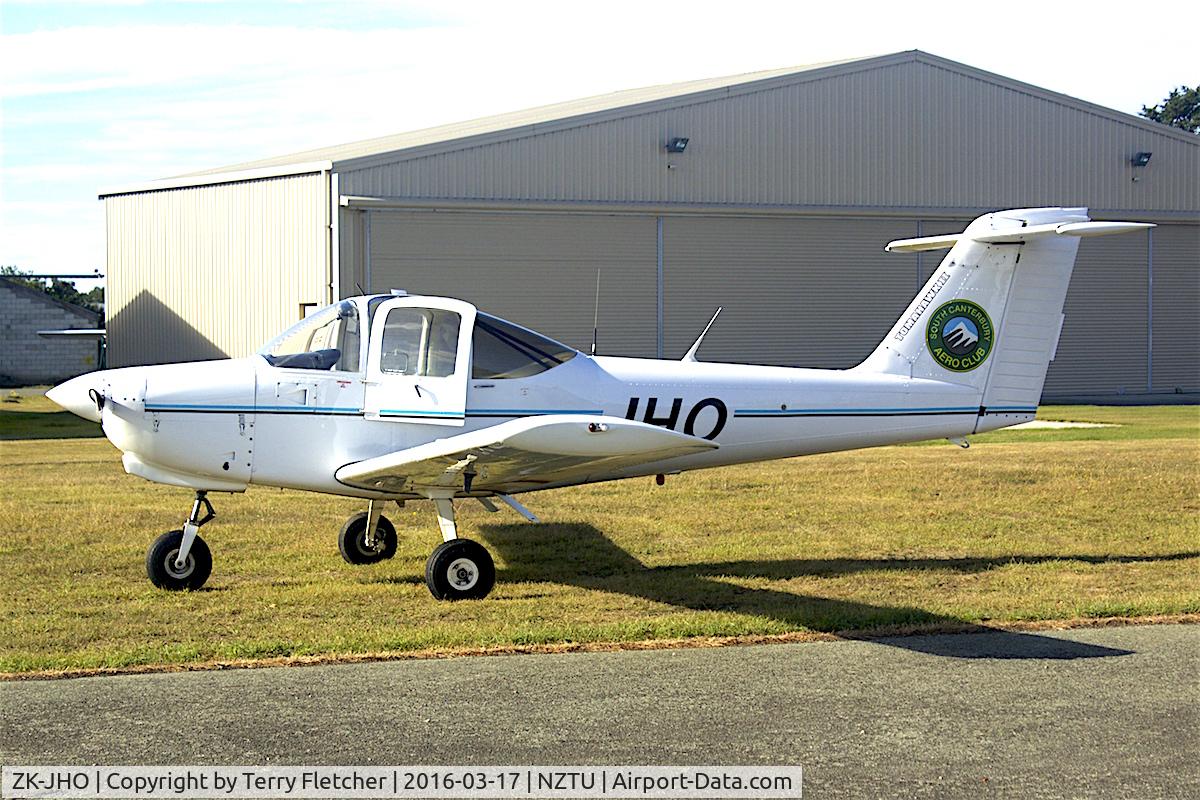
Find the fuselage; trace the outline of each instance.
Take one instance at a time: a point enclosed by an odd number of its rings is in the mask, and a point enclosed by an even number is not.
[[[577,355],[564,363],[529,377],[467,381],[465,417],[457,426],[394,418],[373,418],[363,408],[369,382],[362,372],[281,368],[260,357],[110,370],[78,378],[106,398],[101,415],[105,434],[121,451],[128,472],[151,480],[196,489],[238,492],[253,484],[362,497],[384,496],[338,483],[333,474],[341,466],[521,417],[551,414],[588,414],[634,419],[711,440],[720,446],[714,450],[591,476],[590,482],[970,434],[1031,419],[1035,408],[991,412],[979,406],[979,393],[969,386],[858,370],[827,370]]]

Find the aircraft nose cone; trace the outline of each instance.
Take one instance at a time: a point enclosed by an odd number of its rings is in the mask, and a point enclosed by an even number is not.
[[[91,394],[92,389],[99,391],[99,382],[94,374],[86,374],[67,381],[56,386],[46,392],[46,397],[66,410],[83,418],[96,422],[101,422],[101,412]]]

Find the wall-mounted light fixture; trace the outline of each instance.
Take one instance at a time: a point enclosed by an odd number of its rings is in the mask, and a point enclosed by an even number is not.
[[[1146,167],[1150,162],[1152,156],[1152,152],[1137,152],[1131,159],[1131,165],[1134,167]]]
[[[686,137],[673,137],[667,140],[665,147],[666,152],[671,153],[684,153],[690,140]]]

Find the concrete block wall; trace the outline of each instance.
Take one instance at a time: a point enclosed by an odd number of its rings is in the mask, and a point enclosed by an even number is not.
[[[36,296],[36,292],[0,281],[0,386],[51,384],[97,369],[98,351],[97,342],[92,339],[47,338],[38,336],[37,331],[96,327],[97,318]]]

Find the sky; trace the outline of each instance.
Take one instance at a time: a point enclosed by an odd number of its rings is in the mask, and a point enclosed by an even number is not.
[[[1057,4],[1019,0],[1003,3],[937,2],[648,2],[540,2],[455,0],[451,2],[339,2],[183,0],[107,2],[35,0],[0,0],[0,264],[38,272],[68,273],[104,270],[104,212],[96,194],[106,189],[227,164],[437,125],[628,88],[917,49],[1129,113],[1162,100],[1173,87],[1200,83],[1200,55],[1193,38],[1200,22],[1200,4],[1176,2]]]

